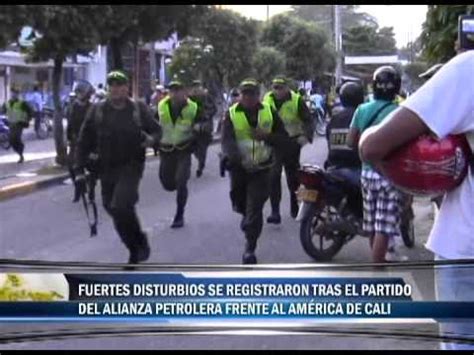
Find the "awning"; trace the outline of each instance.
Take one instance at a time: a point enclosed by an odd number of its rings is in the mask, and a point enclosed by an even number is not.
[[[12,51],[4,51],[0,53],[0,65],[7,66],[13,66],[35,68],[52,68],[54,65],[53,61],[51,60],[47,62],[29,63],[25,61],[26,56],[18,52]],[[71,68],[84,67],[84,64],[79,64],[64,62],[62,67]]]

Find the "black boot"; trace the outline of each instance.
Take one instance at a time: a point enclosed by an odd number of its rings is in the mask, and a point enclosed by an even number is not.
[[[24,162],[24,158],[23,154],[20,154],[20,157],[18,161],[18,164],[20,164]]]
[[[274,224],[280,224],[281,222],[281,217],[279,211],[272,211],[271,215],[267,218],[267,223]]]
[[[146,234],[142,232],[141,235],[141,239],[137,249],[137,255],[136,253],[137,262],[144,262],[148,260],[150,256],[151,252],[147,236]]]
[[[245,264],[257,264],[257,259],[255,253],[256,246],[256,242],[251,242],[247,241],[245,247],[244,253],[242,259],[242,263]]]
[[[297,217],[299,209],[299,206],[296,197],[294,197],[292,196],[290,204],[291,204],[291,217],[295,219]]]
[[[182,228],[184,225],[184,211],[179,211],[179,209],[175,216],[172,223],[171,228],[175,229],[180,228]]]

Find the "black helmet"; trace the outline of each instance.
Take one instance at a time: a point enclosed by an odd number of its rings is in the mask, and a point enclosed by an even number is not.
[[[73,91],[76,95],[79,93],[80,93],[85,96],[87,95],[91,95],[93,94],[95,90],[92,84],[86,80],[78,80],[75,84],[73,90]]]
[[[382,66],[377,69],[374,73],[373,78],[373,90],[375,99],[389,100],[390,101],[394,99],[399,92],[401,87],[401,78],[399,74],[393,67],[389,66]]]
[[[343,106],[348,107],[356,107],[364,102],[364,91],[363,87],[359,84],[355,82],[346,82],[341,86],[340,91],[340,99]]]

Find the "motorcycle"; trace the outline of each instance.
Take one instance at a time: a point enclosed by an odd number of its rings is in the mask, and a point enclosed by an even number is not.
[[[352,183],[346,178],[338,174],[337,170],[325,170],[316,165],[303,165],[299,171],[300,186],[297,195],[300,205],[299,211],[296,219],[300,222],[300,238],[303,248],[307,254],[317,261],[330,261],[341,249],[347,243],[357,236],[369,237],[362,229],[363,213],[363,203],[360,185]],[[402,213],[400,232],[405,245],[410,248],[414,246],[415,235],[414,230],[414,216],[411,204],[406,203]]]
[[[38,139],[47,139],[53,130],[53,126],[54,110],[48,107],[44,107],[42,113],[41,111],[38,127],[35,127],[35,131]]]
[[[9,123],[7,117],[4,115],[0,115],[0,145],[3,149],[8,150],[10,147],[10,141],[9,137],[10,133]]]

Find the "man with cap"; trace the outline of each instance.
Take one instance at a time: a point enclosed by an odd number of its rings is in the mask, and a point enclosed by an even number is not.
[[[190,177],[191,161],[191,156],[195,146],[196,136],[203,131],[203,126],[205,123],[202,119],[201,111],[198,104],[188,98],[186,89],[182,82],[174,80],[168,84],[169,92],[169,96],[160,101],[158,105],[157,119],[162,130],[162,137],[159,145],[160,155],[160,159],[159,178],[165,190],[177,192],[177,208],[175,216],[172,223],[171,228],[180,228],[184,226],[184,213],[188,195],[187,183]]]
[[[230,174],[231,189],[230,194],[233,210],[242,215],[241,229],[245,233],[246,243],[243,258],[243,264],[255,264],[257,260],[255,254],[258,239],[261,233],[263,225],[263,207],[269,196],[270,190],[271,169],[275,161],[274,147],[288,144],[288,135],[281,120],[276,112],[267,104],[260,101],[260,91],[258,82],[254,79],[245,79],[240,86],[241,97],[239,102],[231,106],[227,113],[223,123],[222,138],[222,148],[226,167]]]
[[[10,133],[9,137],[10,143],[13,149],[20,157],[18,163],[24,163],[24,158],[23,154],[24,150],[24,145],[22,138],[23,129],[28,127],[34,113],[26,101],[22,100],[18,89],[13,87],[11,90],[11,97],[9,101],[3,105],[1,112],[6,113],[10,126]]]
[[[102,189],[102,197],[104,208],[113,217],[114,226],[122,241],[130,252],[129,263],[134,264],[145,261],[149,258],[150,250],[146,234],[142,230],[135,208],[139,198],[139,184],[144,172],[146,148],[152,146],[158,142],[160,137],[160,128],[147,107],[143,102],[132,101],[129,97],[129,80],[126,74],[120,71],[111,71],[107,77],[107,83],[109,87],[108,97],[104,101],[94,104],[88,112],[79,134],[76,157],[76,184],[79,191],[84,191],[86,187],[84,170],[90,160],[96,158],[98,171]]]
[[[213,122],[213,118],[217,111],[216,106],[207,91],[202,85],[201,81],[195,80],[192,85],[189,98],[197,104],[202,114],[202,130],[197,135],[196,146],[194,154],[198,161],[198,168],[196,172],[196,177],[201,178],[205,165],[208,147],[212,141]]]
[[[276,161],[272,172],[271,191],[270,197],[272,212],[266,222],[277,224],[281,223],[280,209],[281,193],[281,177],[283,166],[285,170],[287,183],[289,189],[291,208],[291,216],[295,219],[298,212],[298,207],[296,195],[296,191],[298,187],[298,182],[297,173],[299,168],[301,148],[309,142],[312,142],[314,130],[310,112],[302,96],[291,90],[288,84],[288,80],[282,76],[276,76],[272,82],[272,91],[267,93],[264,98],[264,102],[277,111],[282,120],[290,138],[289,144],[281,149],[276,149]]]

